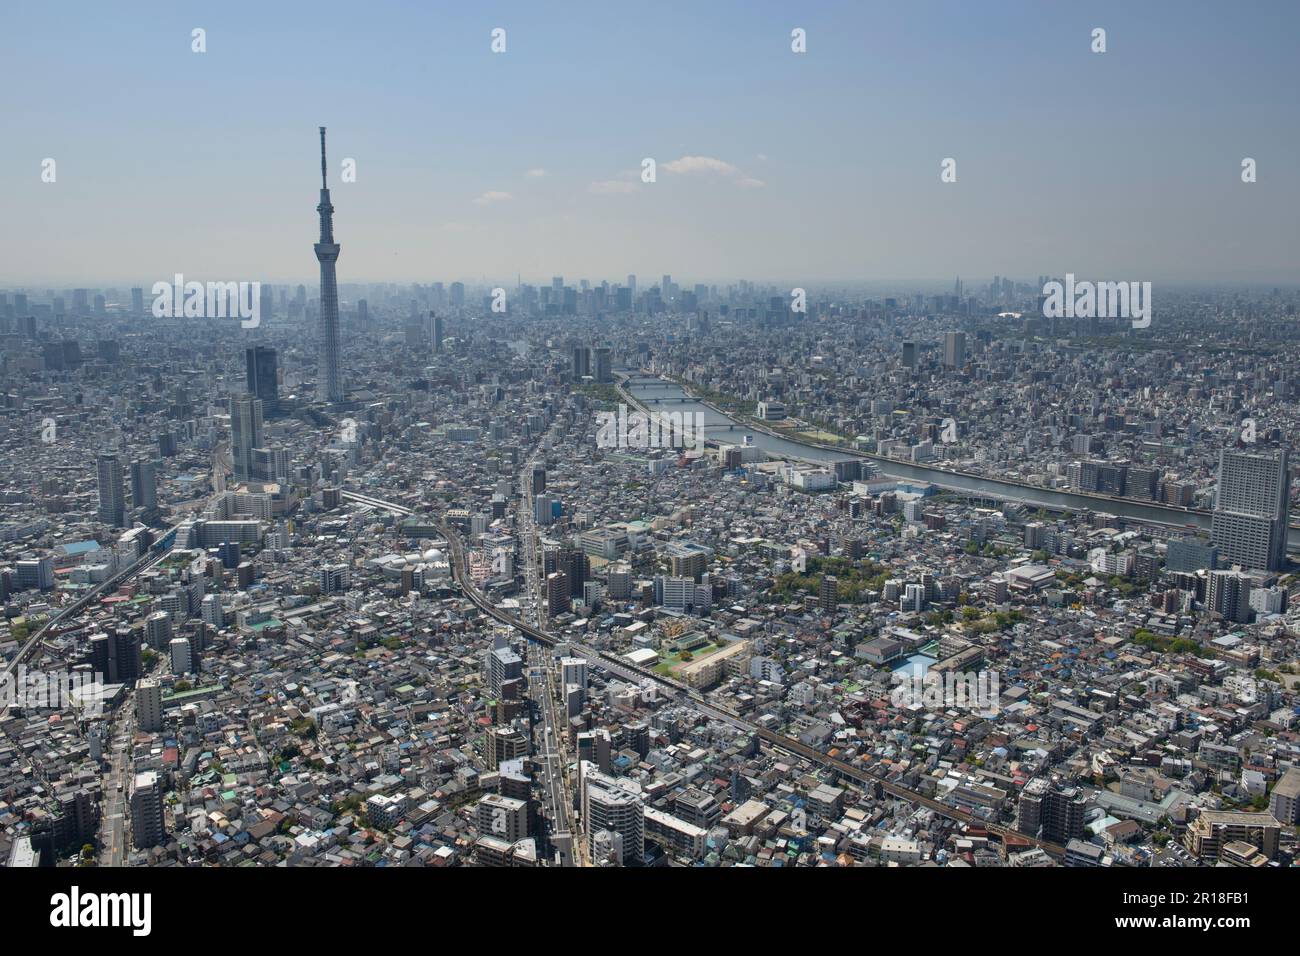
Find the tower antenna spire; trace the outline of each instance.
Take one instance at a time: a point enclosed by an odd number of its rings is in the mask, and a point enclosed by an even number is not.
[[[337,294],[336,263],[341,248],[334,240],[332,217],[334,209],[330,200],[326,172],[326,127],[320,126],[322,187],[320,193],[320,202],[316,208],[320,218],[320,238],[313,248],[321,269],[320,320],[320,377],[324,383],[323,396],[329,404],[338,405],[344,402],[345,396],[339,364],[338,298]]]

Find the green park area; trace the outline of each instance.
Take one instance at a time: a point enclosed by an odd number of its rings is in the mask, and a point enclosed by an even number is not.
[[[819,595],[822,576],[826,574],[836,575],[838,581],[837,588],[839,602],[861,602],[863,592],[879,590],[890,576],[889,569],[868,560],[854,561],[848,558],[830,557],[808,557],[805,574],[793,571],[782,574],[777,578],[772,590],[775,597],[787,601],[792,600],[796,594]]]

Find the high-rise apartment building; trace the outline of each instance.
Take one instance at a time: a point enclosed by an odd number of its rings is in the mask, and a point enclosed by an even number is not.
[[[1085,820],[1084,813],[1086,801],[1082,792],[1075,788],[1057,788],[1047,779],[1037,778],[1028,782],[1022,790],[1017,806],[1016,829],[1031,836],[1041,835],[1043,839],[1063,845],[1071,839],[1082,838]]]
[[[966,337],[964,332],[949,332],[945,334],[944,351],[944,366],[951,368],[960,368],[965,365],[966,347]]]
[[[149,732],[156,732],[162,730],[162,695],[161,686],[155,680],[143,680],[138,683],[136,690],[136,711],[137,721],[140,729]]]
[[[614,834],[619,853],[619,862],[626,864],[640,858],[644,852],[644,807],[637,784],[633,781],[613,777],[601,772],[595,764],[584,761],[580,763],[581,811],[582,826],[590,847],[596,834],[604,831]]]
[[[169,650],[172,674],[177,675],[188,674],[195,671],[191,643],[187,638],[177,637],[170,641]]]
[[[523,800],[490,792],[480,800],[475,809],[476,825],[480,833],[490,834],[509,843],[514,843],[528,835],[528,804]]]
[[[261,400],[251,394],[231,396],[229,405],[231,428],[231,450],[236,480],[248,481],[255,477],[253,449],[262,447],[263,408]]]
[[[146,849],[161,844],[165,837],[164,812],[161,785],[157,773],[150,771],[136,774],[130,797],[133,845],[138,849]]]
[[[570,610],[572,593],[569,575],[564,571],[556,571],[546,576],[546,596],[548,616],[554,617]]]
[[[828,574],[823,576],[820,583],[819,602],[820,609],[825,613],[834,613],[838,605],[838,577]]]
[[[1249,622],[1251,615],[1250,597],[1251,579],[1247,574],[1228,570],[1210,571],[1207,584],[1206,605],[1209,610],[1223,616],[1226,620],[1242,623]]]
[[[507,682],[519,680],[523,674],[523,659],[510,645],[506,636],[498,634],[494,639],[494,645],[487,653],[487,681],[489,689],[494,696],[500,695],[503,687]]]
[[[133,506],[138,509],[152,510],[157,508],[156,483],[156,471],[154,463],[151,459],[140,458],[132,461],[131,468],[131,482]]]
[[[1286,561],[1289,490],[1288,451],[1284,449],[1276,453],[1262,453],[1224,449],[1220,455],[1219,479],[1211,532],[1213,543],[1219,548],[1220,564],[1267,570],[1282,570]]]
[[[99,500],[98,519],[103,523],[116,527],[123,527],[125,523],[125,495],[122,463],[116,454],[100,454],[97,459],[98,495]]]

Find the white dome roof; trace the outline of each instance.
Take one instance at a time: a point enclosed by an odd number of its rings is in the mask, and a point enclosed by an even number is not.
[[[435,548],[431,548],[424,553],[424,561],[430,563],[437,563],[445,560],[443,552],[440,550]]]

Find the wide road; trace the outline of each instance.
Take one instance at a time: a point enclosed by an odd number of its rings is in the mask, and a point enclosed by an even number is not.
[[[130,761],[130,750],[134,729],[133,696],[128,696],[119,712],[124,715],[120,722],[114,722],[112,739],[104,743],[111,752],[107,759],[107,768],[103,777],[102,790],[104,795],[99,838],[100,848],[99,865],[116,867],[124,865],[129,851],[129,815],[127,802],[133,783]]]
[[[557,720],[553,676],[553,659],[549,649],[537,642],[528,642],[529,692],[541,717],[540,731],[535,742],[535,754],[543,769],[542,793],[550,824],[550,840],[562,866],[574,866],[575,854],[581,860],[580,839],[574,831],[572,802],[566,776],[567,758],[561,726]]]

